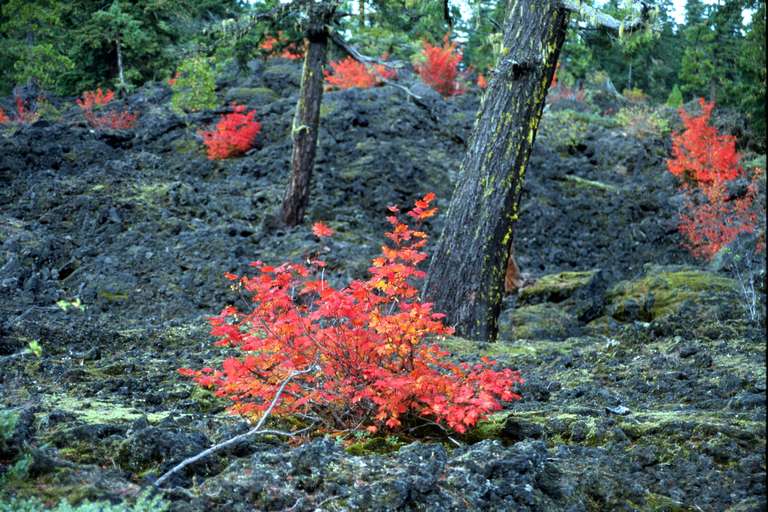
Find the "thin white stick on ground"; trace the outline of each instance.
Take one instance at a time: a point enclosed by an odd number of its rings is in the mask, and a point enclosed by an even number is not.
[[[256,434],[268,434],[288,436],[295,436],[310,429],[311,426],[295,432],[287,432],[275,430],[261,430],[264,424],[277,404],[288,383],[295,377],[315,371],[316,367],[313,365],[303,370],[294,371],[288,375],[277,390],[273,399],[269,406],[254,427],[249,431],[212,446],[196,455],[188,458],[182,461],[160,477],[154,482],[154,486],[159,488],[169,477],[187,466],[196,462],[220,450]]]

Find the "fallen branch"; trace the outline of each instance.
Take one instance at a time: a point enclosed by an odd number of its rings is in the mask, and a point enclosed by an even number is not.
[[[171,476],[182,469],[222,449],[232,445],[252,436],[259,434],[265,434],[280,435],[290,437],[298,435],[311,429],[312,425],[303,429],[293,432],[288,432],[276,430],[261,429],[277,404],[288,383],[294,378],[300,375],[306,374],[316,370],[315,364],[303,370],[294,371],[282,382],[269,406],[254,427],[249,431],[212,446],[196,455],[188,458],[182,461],[160,477],[154,483],[154,487],[159,487]]]

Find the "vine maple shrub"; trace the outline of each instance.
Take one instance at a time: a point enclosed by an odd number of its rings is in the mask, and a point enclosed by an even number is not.
[[[94,91],[86,91],[82,94],[82,98],[76,100],[90,126],[97,129],[129,129],[133,127],[137,119],[137,115],[129,112],[113,111],[100,111],[105,107],[114,99],[114,92],[108,88],[105,92],[100,88]]]
[[[295,60],[303,58],[303,52],[293,43],[286,44],[282,41],[283,37],[282,32],[278,32],[278,37],[268,36],[264,38],[259,47],[265,54],[279,57],[291,60]],[[276,52],[280,49],[280,53]]]
[[[414,282],[425,276],[417,267],[427,256],[421,250],[427,242],[427,234],[417,226],[437,211],[429,206],[435,194],[426,194],[407,215],[418,225],[414,228],[401,220],[397,207],[390,207],[392,214],[387,219],[392,226],[380,256],[373,259],[368,280],[354,280],[344,289],[336,289],[323,279],[324,262],[314,260],[307,264],[285,263],[276,267],[259,262],[252,263],[259,273],[253,277],[225,275],[234,282],[234,287],[251,295],[252,302],[249,312],[229,306],[210,320],[217,346],[238,348],[244,356],[225,359],[221,369],[206,368],[195,370],[183,368],[178,371],[233,402],[230,411],[253,419],[262,415],[290,374],[295,376],[286,386],[272,414],[280,416],[298,415],[321,422],[327,430],[365,428],[372,433],[384,428],[397,429],[406,417],[426,417],[462,433],[493,411],[502,409],[502,402],[520,399],[512,387],[523,382],[518,372],[508,369],[495,369],[495,362],[485,358],[476,364],[456,364],[448,359],[449,354],[427,338],[451,334],[453,330],[443,324],[444,314],[432,312],[432,304],[421,302]],[[331,236],[334,232],[319,222],[312,231],[319,237]]]
[[[207,149],[208,158],[212,160],[224,159],[240,155],[246,152],[252,147],[256,137],[261,129],[261,125],[256,119],[256,112],[252,111],[245,113],[246,107],[242,105],[232,103],[233,112],[222,116],[216,125],[215,130],[199,132],[202,136]]]
[[[443,47],[435,46],[426,41],[423,42],[423,48],[422,52],[423,62],[416,64],[415,69],[421,80],[443,96],[449,96],[463,94],[467,90],[459,81],[459,74],[458,67],[463,55],[457,50],[455,41],[450,43],[448,33],[444,37]]]
[[[370,88],[382,84],[384,79],[388,80],[393,79],[396,75],[396,71],[388,68],[383,65],[377,64],[369,67],[364,64],[357,61],[350,56],[342,60],[329,62],[333,72],[324,69],[324,77],[329,86],[340,89],[359,88]]]
[[[745,193],[740,197],[731,197],[728,186],[736,180],[749,177],[740,163],[740,156],[737,152],[735,136],[721,134],[709,123],[715,103],[699,99],[702,112],[699,116],[689,115],[682,107],[679,111],[685,130],[672,135],[672,159],[667,160],[668,170],[682,181],[681,187],[685,195],[686,209],[680,216],[678,229],[686,239],[686,244],[694,256],[710,260],[725,246],[729,245],[742,233],[753,233],[757,227],[758,215],[754,204],[757,193],[757,181],[761,173],[760,169],[755,169]]]
[[[26,108],[24,101],[20,96],[16,96],[15,100],[16,110],[15,115],[13,120],[8,116],[2,108],[0,108],[0,124],[10,124],[12,121],[20,124],[31,124],[35,122],[39,119],[39,114]]]

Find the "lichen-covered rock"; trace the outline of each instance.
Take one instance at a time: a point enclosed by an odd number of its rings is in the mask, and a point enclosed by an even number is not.
[[[693,303],[706,308],[710,314],[722,320],[724,312],[720,306],[738,304],[739,300],[737,285],[734,280],[720,275],[690,267],[671,267],[649,266],[645,270],[645,275],[638,279],[619,283],[610,290],[606,298],[610,315],[620,321],[639,320],[649,322],[677,312],[687,303]],[[729,317],[733,315],[733,308],[727,308],[731,309]],[[715,313],[720,308],[719,314]]]
[[[409,510],[461,511],[468,510],[561,510],[560,470],[548,459],[547,450],[542,442],[522,442],[505,448],[496,441],[485,441],[448,452],[440,445],[412,443],[389,455],[349,456],[341,446],[327,439],[317,439],[306,445],[288,452],[266,445],[248,460],[236,461],[221,474],[208,480],[201,488],[204,505],[216,507],[226,504],[229,510],[279,510],[293,506],[297,510],[367,510],[376,511]]]
[[[579,321],[560,306],[555,304],[545,303],[519,307],[503,312],[499,320],[499,332],[498,336],[500,340],[531,339],[564,339],[579,332]]]

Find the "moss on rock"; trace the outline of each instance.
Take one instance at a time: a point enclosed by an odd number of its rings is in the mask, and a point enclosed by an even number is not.
[[[546,303],[526,306],[506,311],[502,314],[499,320],[499,340],[525,339],[535,339],[562,340],[578,332],[578,322],[575,317],[556,304]]]
[[[713,296],[732,295],[730,302],[737,298],[737,285],[734,280],[709,272],[686,267],[665,267],[651,266],[646,269],[645,276],[636,280],[620,282],[607,293],[608,310],[612,317],[620,321],[642,320],[651,321],[678,312],[686,302],[703,303]]]
[[[279,97],[277,93],[271,89],[266,87],[235,87],[228,90],[225,97],[227,103],[234,102],[241,104],[267,104],[273,102]]]
[[[592,270],[593,271],[569,272],[565,272],[544,276],[540,278],[532,285],[522,289],[519,295],[519,300],[521,304],[534,304],[542,302],[560,302],[570,297],[576,290],[589,284],[598,271]]]

